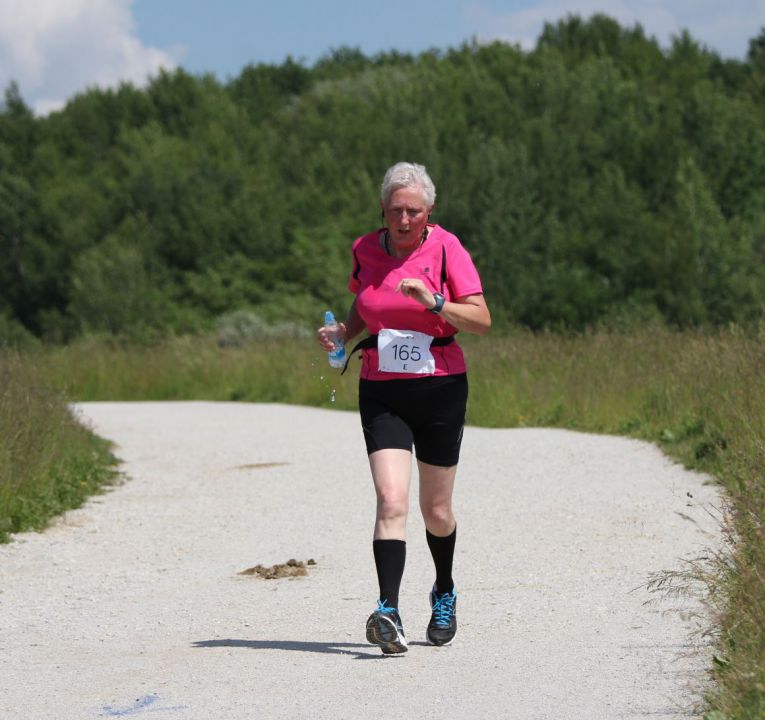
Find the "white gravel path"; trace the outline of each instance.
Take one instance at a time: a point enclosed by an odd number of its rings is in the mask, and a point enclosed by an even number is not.
[[[357,414],[279,405],[195,403],[85,403],[78,408],[99,434],[115,441],[129,481],[68,514],[43,534],[23,533],[0,549],[0,717],[4,720],[60,720],[115,717],[191,720],[232,720],[262,718],[516,718],[520,720],[613,720],[619,718],[688,718],[705,678],[710,649],[694,638],[693,602],[677,613],[678,601],[660,602],[644,588],[651,572],[680,567],[680,560],[719,542],[718,529],[707,509],[720,505],[715,487],[668,460],[654,446],[626,439],[553,430],[466,429],[456,497],[459,530],[456,563],[460,629],[453,647],[433,648],[423,643],[433,574],[414,492],[401,609],[411,648],[404,657],[385,658],[364,640],[364,622],[374,603],[377,588],[370,543],[374,500]],[[272,565],[292,558],[317,560],[307,577],[269,581],[236,574],[256,564]]]

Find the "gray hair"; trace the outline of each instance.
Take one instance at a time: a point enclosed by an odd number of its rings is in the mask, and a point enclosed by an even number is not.
[[[404,162],[399,162],[389,168],[385,174],[381,187],[381,198],[383,206],[387,207],[393,192],[401,188],[418,188],[422,190],[426,207],[430,208],[435,204],[436,192],[435,185],[423,165]]]

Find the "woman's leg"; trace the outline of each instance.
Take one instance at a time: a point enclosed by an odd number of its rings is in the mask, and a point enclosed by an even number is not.
[[[439,593],[449,592],[453,589],[452,570],[456,530],[456,522],[452,508],[452,498],[456,475],[457,466],[445,467],[437,466],[418,461],[420,480],[420,507],[426,527],[426,536],[436,569],[436,588]]]
[[[378,608],[367,620],[366,635],[369,642],[380,646],[384,654],[400,654],[407,651],[407,644],[398,610],[399,590],[404,569],[406,556],[406,521],[408,513],[409,491],[411,472],[411,451],[387,448],[370,453],[369,460],[377,498],[377,506],[373,545],[373,549],[379,584],[379,595]]]
[[[456,522],[452,509],[452,498],[457,466],[441,467],[418,461],[420,476],[420,507],[425,521],[427,542],[432,555],[436,571],[436,581],[430,595],[432,614],[426,633],[427,640],[434,645],[447,645],[451,643],[457,631],[456,610],[457,598],[452,577],[452,571],[456,534]]]
[[[451,534],[457,525],[452,508],[452,498],[455,482],[457,466],[443,467],[429,464],[418,460],[420,496],[420,507],[427,530],[437,536],[446,536]]]
[[[411,475],[411,452],[407,450],[389,448],[376,451],[368,456],[377,499],[376,520],[374,530],[374,540],[388,539],[405,540],[409,500],[409,491]]]
[[[408,513],[411,472],[411,452],[399,449],[383,449],[370,454],[369,459],[377,500],[376,517],[374,531],[373,549],[380,591],[379,602],[385,602],[390,608],[398,608],[399,598],[399,590],[404,570],[406,555],[406,524]]]

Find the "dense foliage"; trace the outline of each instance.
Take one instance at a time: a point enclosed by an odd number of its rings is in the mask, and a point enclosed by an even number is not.
[[[269,320],[315,322],[327,306],[346,307],[350,241],[379,224],[378,184],[386,167],[402,158],[427,164],[439,190],[435,220],[459,235],[477,261],[495,318],[538,328],[663,320],[682,327],[760,319],[765,302],[765,31],[751,41],[747,61],[724,60],[684,34],[664,50],[638,26],[626,28],[598,14],[587,21],[574,17],[546,26],[533,52],[500,43],[409,55],[394,52],[368,57],[353,49],[336,50],[310,68],[289,59],[280,65],[249,66],[227,83],[179,71],[157,75],[144,91],[126,84],[114,91],[92,90],[71,99],[63,110],[41,119],[33,115],[14,84],[8,88],[0,117],[0,337],[18,344],[31,336],[64,341],[84,332],[143,335],[163,330],[192,331],[211,326],[215,318],[245,307]]]

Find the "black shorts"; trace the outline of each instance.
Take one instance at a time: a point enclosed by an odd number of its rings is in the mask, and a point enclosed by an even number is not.
[[[378,450],[391,448],[411,450],[414,444],[417,459],[428,464],[445,467],[457,465],[463,433],[468,393],[467,374],[456,375],[377,381],[360,379],[359,390],[359,405],[362,425],[368,454]]]

